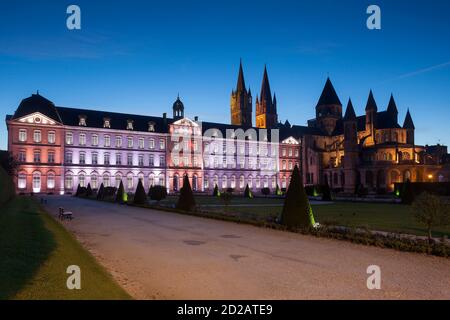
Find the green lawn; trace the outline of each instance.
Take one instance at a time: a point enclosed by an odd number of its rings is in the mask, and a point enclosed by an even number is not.
[[[35,201],[28,197],[17,197],[0,210],[0,299],[129,299],[130,297],[76,240],[65,228],[47,214]],[[69,290],[66,286],[66,282],[69,275],[65,271],[69,265],[78,265],[81,270],[81,290]]]
[[[342,202],[336,202],[331,204],[321,204],[313,205],[313,210],[316,220],[320,223],[356,227],[366,227],[372,230],[398,232],[419,235],[426,235],[426,229],[415,221],[411,207],[399,204],[383,203],[364,203]],[[284,199],[259,198],[247,199],[241,196],[235,196],[226,210],[226,213],[233,214],[252,219],[266,219],[269,217],[278,217],[281,212]],[[201,209],[206,211],[221,212],[225,212],[224,202],[220,198],[209,196],[197,196],[196,200]],[[433,234],[435,237],[450,236],[450,227],[437,228]],[[175,204],[177,197],[170,196],[161,203],[167,204]]]

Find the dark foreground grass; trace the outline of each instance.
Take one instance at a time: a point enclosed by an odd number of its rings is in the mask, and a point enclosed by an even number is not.
[[[51,217],[32,199],[25,197],[17,197],[0,210],[0,299],[129,299],[130,297],[77,241],[73,236]],[[66,271],[69,265],[78,265],[81,270],[81,290],[67,290],[66,282],[69,275]]]

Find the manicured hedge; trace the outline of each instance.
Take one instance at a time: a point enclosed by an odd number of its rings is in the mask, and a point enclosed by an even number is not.
[[[450,196],[450,182],[411,182],[411,188],[414,195],[416,196],[425,191],[431,193],[444,196]],[[405,190],[403,186],[407,183],[395,183],[395,191],[401,194],[402,190]]]

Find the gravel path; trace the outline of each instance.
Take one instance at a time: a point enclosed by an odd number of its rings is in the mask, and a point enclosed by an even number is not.
[[[122,286],[134,297],[140,299],[450,299],[450,259],[441,258],[353,244],[347,242],[313,237],[244,225],[165,212],[130,207],[63,196],[48,197],[47,209],[56,216],[59,205],[74,212],[75,219],[64,224],[79,240],[113,275]],[[381,290],[368,290],[366,284],[368,275],[365,270],[371,265],[378,265],[381,269]]]

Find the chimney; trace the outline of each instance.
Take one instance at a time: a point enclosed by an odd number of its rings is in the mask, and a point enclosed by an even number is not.
[[[167,125],[167,113],[163,113],[163,124],[166,125]]]
[[[195,116],[194,119],[195,122],[198,122],[198,116]]]

